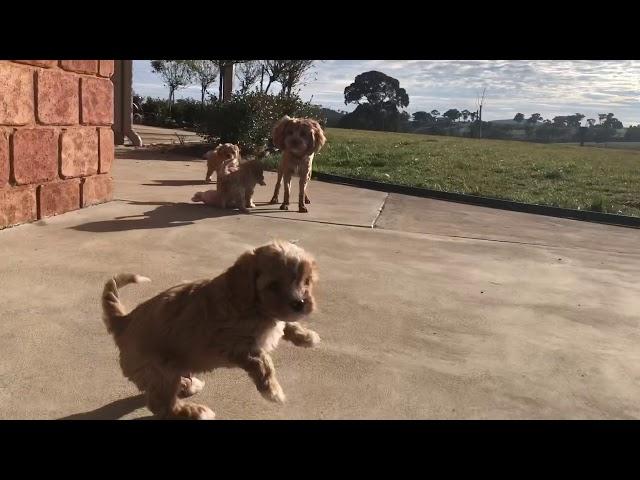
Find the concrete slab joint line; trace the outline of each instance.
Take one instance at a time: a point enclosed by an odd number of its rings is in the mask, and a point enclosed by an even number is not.
[[[372,229],[376,227],[376,224],[383,211],[387,201],[390,195],[391,194],[387,192],[378,210],[377,214],[372,223],[371,226]]]

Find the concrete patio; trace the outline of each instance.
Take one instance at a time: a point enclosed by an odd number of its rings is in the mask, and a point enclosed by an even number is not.
[[[263,203],[271,197],[275,177],[269,173],[266,187],[257,187],[257,208],[248,216],[190,204],[192,193],[203,188],[204,164],[202,160],[166,156],[149,161],[135,151],[114,162],[115,201],[0,232],[0,313],[0,419],[119,418],[150,417],[134,387],[120,375],[116,350],[100,319],[99,296],[104,282],[114,273],[127,270],[151,277],[153,282],[123,289],[124,304],[130,306],[182,280],[214,276],[224,270],[246,249],[278,237],[296,241],[315,255],[320,265],[319,312],[310,320],[324,341],[316,350],[298,349],[283,342],[273,359],[289,402],[282,407],[265,402],[242,370],[220,370],[204,375],[206,389],[194,399],[212,406],[219,419],[516,419],[566,418],[621,419],[640,417],[640,246],[638,230],[599,225],[376,192],[312,181],[310,213],[284,212]]]

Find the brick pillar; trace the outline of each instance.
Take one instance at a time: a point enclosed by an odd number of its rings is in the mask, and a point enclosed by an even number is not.
[[[0,228],[27,222],[110,200],[112,196],[112,180],[109,173],[114,156],[113,117],[113,85],[110,78],[113,73],[114,60],[24,60],[8,61],[0,60]]]

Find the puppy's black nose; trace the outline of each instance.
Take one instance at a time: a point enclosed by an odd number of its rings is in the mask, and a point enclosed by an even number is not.
[[[290,305],[293,310],[297,312],[301,312],[303,310],[304,306],[304,301],[302,300],[293,300]]]

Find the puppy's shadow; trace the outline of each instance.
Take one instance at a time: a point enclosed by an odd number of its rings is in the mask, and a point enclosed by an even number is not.
[[[197,220],[222,217],[239,214],[233,210],[226,210],[213,208],[199,203],[128,202],[135,205],[157,205],[157,207],[138,215],[123,216],[110,220],[90,222],[70,227],[75,230],[89,232],[113,232],[142,229],[148,229],[167,228],[194,224]]]
[[[117,420],[134,411],[146,405],[144,394],[140,394],[135,396],[117,400],[108,404],[91,411],[71,415],[58,419],[61,420]],[[143,420],[147,420],[155,418],[152,414],[138,419]]]

